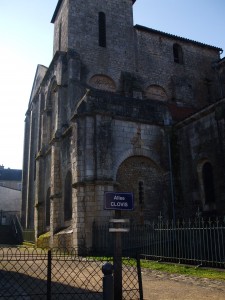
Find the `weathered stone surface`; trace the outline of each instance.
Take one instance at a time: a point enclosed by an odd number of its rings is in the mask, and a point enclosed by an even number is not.
[[[224,60],[219,61],[219,55],[220,49],[140,26],[133,26],[132,15],[133,1],[129,0],[70,0],[64,0],[54,15],[54,56],[48,69],[40,68],[36,75],[26,117],[23,177],[23,203],[22,215],[23,225],[28,228],[35,227],[36,235],[51,230],[51,245],[92,246],[92,222],[106,221],[114,212],[104,210],[104,191],[129,191],[135,194],[135,210],[125,214],[136,222],[144,222],[155,219],[161,214],[165,218],[174,217],[174,209],[177,217],[187,216],[192,218],[198,212],[220,216],[225,214],[224,201],[225,194],[224,179],[224,151],[225,147],[224,124],[224,73],[225,67]],[[72,173],[71,202],[67,200],[68,173]],[[100,43],[99,25],[105,26],[106,36],[105,45]],[[144,192],[143,201],[139,200],[139,182],[143,182]],[[71,220],[66,219],[66,198],[72,215]],[[99,13],[105,13],[106,24],[99,24]],[[206,189],[207,176],[213,178],[214,184]],[[175,57],[174,47],[179,48],[179,58]],[[213,203],[208,203],[209,195],[214,195]],[[212,69],[212,64],[217,60],[216,69]],[[50,213],[50,226],[46,224]],[[71,227],[71,232],[63,231]]]

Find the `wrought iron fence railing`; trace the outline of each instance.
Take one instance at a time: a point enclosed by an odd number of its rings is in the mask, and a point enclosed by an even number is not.
[[[8,244],[6,243],[13,244],[18,244],[22,243],[23,240],[22,229],[20,222],[20,213],[16,211],[2,211],[1,209],[0,214],[0,225],[1,233],[0,240],[0,244]]]
[[[122,245],[124,254],[132,256],[138,253],[151,259],[177,262],[224,268],[225,266],[225,226],[224,221],[215,220],[215,221],[199,219],[192,221],[185,221],[173,223],[174,222],[162,222],[140,225],[131,224],[129,232],[122,235]],[[109,233],[109,224],[93,224],[93,246],[95,250],[101,252],[101,249],[106,249],[105,251],[110,253],[113,245],[113,234]]]
[[[24,241],[34,243],[35,241],[35,231],[32,229],[23,229],[20,222],[20,212],[16,211],[6,211],[0,210],[0,226],[10,226],[12,231],[12,234],[14,238],[15,243],[20,244]]]
[[[11,221],[11,225],[13,232],[14,237],[16,242],[18,243],[16,244],[21,244],[23,241],[23,231],[22,227],[20,223],[20,221],[17,214],[13,215],[12,214]]]

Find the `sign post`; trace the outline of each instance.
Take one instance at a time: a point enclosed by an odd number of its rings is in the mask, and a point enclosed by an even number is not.
[[[123,193],[105,192],[105,198],[104,209],[109,210],[115,210],[115,219],[111,220],[112,223],[115,224],[114,227],[109,229],[110,232],[114,232],[115,236],[114,237],[114,254],[113,258],[114,270],[114,296],[116,300],[122,300],[122,244],[121,233],[130,231],[128,228],[120,228],[121,223],[129,222],[129,220],[121,219],[121,210],[133,210],[133,193]]]
[[[114,295],[115,299],[122,300],[122,245],[121,232],[117,231],[119,232],[115,232],[114,238],[114,255],[113,259],[114,269]],[[118,218],[118,220],[121,216],[121,211],[117,210],[115,212],[115,218]],[[115,225],[116,229],[119,225],[119,223],[116,223]]]

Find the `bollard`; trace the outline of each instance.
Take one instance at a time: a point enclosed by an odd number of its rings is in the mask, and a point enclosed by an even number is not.
[[[110,263],[105,263],[102,267],[102,271],[104,275],[103,280],[103,300],[114,300],[114,285],[113,270],[113,265]]]

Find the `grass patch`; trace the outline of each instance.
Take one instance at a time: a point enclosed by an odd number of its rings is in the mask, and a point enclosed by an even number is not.
[[[215,269],[184,265],[180,264],[166,263],[162,263],[160,262],[141,259],[141,267],[142,269],[146,268],[147,269],[156,270],[172,274],[178,274],[196,277],[201,278],[205,278],[217,280],[221,280],[225,281],[225,270],[223,269]],[[123,258],[122,260],[123,264],[128,265],[134,267],[138,264],[137,263],[135,259],[129,259]],[[109,262],[113,263],[113,258],[111,257],[99,257],[89,256],[88,258],[101,261],[105,260]]]
[[[152,270],[156,270],[169,273],[172,274],[179,274],[197,277],[203,278],[207,278],[217,280],[224,280],[225,282],[225,274],[224,270],[220,270],[205,268],[200,268],[202,267],[197,268],[193,266],[189,266],[176,264],[169,264],[158,262],[153,261],[141,260],[141,267],[143,268],[147,268]]]
[[[29,242],[24,241],[20,247],[24,247],[35,248],[35,243]]]
[[[36,247],[39,248],[45,249],[49,248],[50,236],[50,232],[46,232],[46,233],[40,235],[37,239],[36,243]]]

